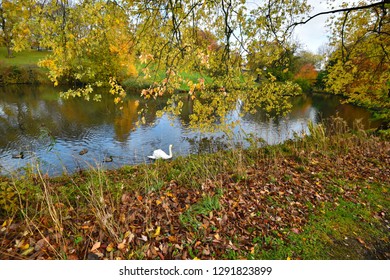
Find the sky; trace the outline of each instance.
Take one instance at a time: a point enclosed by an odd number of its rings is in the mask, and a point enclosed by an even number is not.
[[[321,15],[311,20],[307,23],[302,25],[298,25],[295,29],[294,35],[294,39],[300,42],[303,48],[308,50],[314,53],[318,53],[319,48],[323,45],[327,44],[330,32],[326,26],[326,21],[329,15]],[[322,12],[329,11],[329,8],[325,0],[307,0],[308,4],[312,5],[312,10],[309,14],[312,16],[318,13]],[[250,9],[258,6],[259,2],[264,0],[247,0],[247,7]],[[349,1],[347,0],[333,0],[331,5],[337,8],[344,1]]]
[[[320,47],[328,42],[328,35],[330,35],[328,28],[325,27],[328,15],[322,15],[313,19],[306,24],[297,26],[295,30],[295,37],[302,45],[302,47],[314,53],[317,53],[319,48]],[[329,9],[327,5],[325,0],[308,0],[308,2],[313,8],[309,15],[314,15],[321,12],[328,11]],[[334,2],[335,6],[342,2],[341,0],[336,0],[332,2]]]

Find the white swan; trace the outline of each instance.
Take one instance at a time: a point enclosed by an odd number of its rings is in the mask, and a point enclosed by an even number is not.
[[[153,159],[168,159],[172,158],[172,148],[173,144],[169,145],[169,155],[167,155],[164,151],[160,149],[156,150],[153,151],[153,155],[152,156],[148,156],[148,158]]]

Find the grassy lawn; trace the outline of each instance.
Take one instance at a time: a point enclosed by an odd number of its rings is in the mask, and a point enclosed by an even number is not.
[[[7,58],[7,51],[5,47],[0,47],[0,53],[1,63],[2,61],[5,65],[12,66],[25,66],[36,65],[40,59],[41,60],[51,52],[45,51],[27,50],[15,53],[13,58]]]
[[[390,143],[363,132],[356,133],[324,135],[322,127],[312,127],[311,136],[300,140],[289,141],[281,145],[223,151],[212,154],[194,155],[107,171],[98,168],[63,177],[50,178],[42,174],[29,173],[21,178],[0,178],[0,259],[386,259],[390,258],[389,210],[390,206],[389,192],[390,184]]]
[[[146,88],[152,85],[156,81],[160,81],[166,77],[165,70],[159,70],[157,71],[151,70],[150,77],[145,79],[145,75],[142,73],[142,69],[143,65],[137,63],[136,68],[138,72],[138,77],[131,77],[125,80],[123,83],[126,87],[133,88]],[[188,72],[182,71],[177,74],[184,80],[190,80],[193,82],[198,82],[199,79],[202,78],[205,80],[205,84],[212,84],[212,78],[208,76],[203,75],[198,72]],[[178,90],[188,91],[189,89],[188,84],[183,84]],[[153,65],[149,68],[153,69]]]

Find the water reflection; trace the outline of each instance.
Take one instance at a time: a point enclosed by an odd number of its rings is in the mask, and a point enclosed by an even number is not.
[[[65,172],[73,172],[78,169],[99,165],[110,168],[114,168],[126,164],[135,164],[148,161],[147,157],[154,149],[161,148],[166,151],[170,143],[174,145],[174,157],[191,153],[213,152],[220,149],[224,149],[243,141],[243,146],[248,144],[243,139],[250,133],[262,138],[269,144],[278,143],[294,136],[294,132],[307,132],[307,123],[309,119],[315,123],[336,114],[345,119],[350,126],[355,119],[361,118],[365,127],[378,125],[369,121],[370,115],[366,110],[347,104],[341,104],[337,97],[324,95],[300,96],[293,100],[293,109],[288,116],[269,118],[261,111],[253,115],[239,116],[239,111],[231,113],[231,120],[240,120],[241,125],[235,129],[235,138],[230,140],[223,132],[209,133],[201,133],[187,127],[192,104],[184,99],[183,115],[178,118],[170,118],[166,115],[156,119],[156,111],[164,107],[166,100],[162,99],[147,102],[139,97],[139,93],[129,94],[122,111],[117,110],[110,97],[104,95],[102,102],[87,101],[80,99],[63,100],[58,97],[61,89],[42,86],[8,86],[0,88],[0,174],[6,174],[25,167],[29,164],[38,165],[44,172],[55,175]],[[146,124],[139,127],[135,127],[139,117],[138,113],[142,108],[147,112],[145,116]],[[13,159],[12,155],[24,151],[24,159]],[[105,156],[113,156],[113,162],[103,163]],[[80,155],[82,149],[87,152]]]

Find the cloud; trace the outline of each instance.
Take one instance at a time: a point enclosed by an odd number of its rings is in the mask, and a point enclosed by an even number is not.
[[[295,39],[302,44],[304,48],[312,52],[317,52],[319,47],[327,42],[329,33],[326,27],[326,21],[328,17],[325,15],[321,15],[311,20],[307,23],[302,25],[297,26],[294,31],[294,35]],[[328,10],[326,3],[322,2],[318,3],[318,1],[309,0],[308,2],[315,8],[311,11],[310,15],[314,15],[321,12]]]
[[[296,27],[294,32],[294,36],[303,46],[305,48],[312,52],[317,52],[320,46],[325,45],[328,41],[328,37],[330,34],[329,28],[326,27],[326,22],[330,15],[320,15],[307,23]],[[308,3],[314,8],[309,15],[314,15],[321,12],[329,11],[329,8],[325,1],[312,0],[308,0]],[[342,2],[342,0],[336,0],[332,2],[332,7],[338,7]]]

